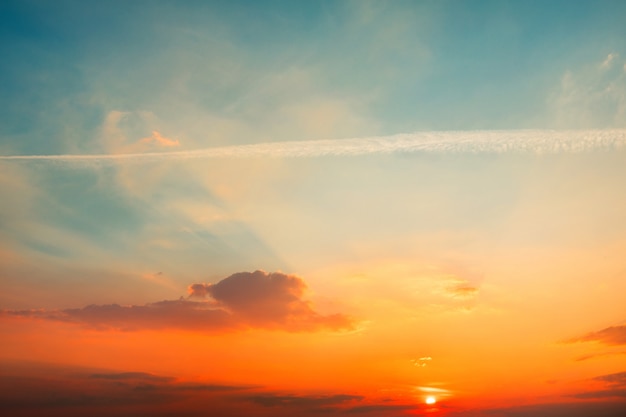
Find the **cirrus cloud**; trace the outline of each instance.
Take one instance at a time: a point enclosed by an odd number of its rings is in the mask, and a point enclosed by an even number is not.
[[[613,326],[597,331],[588,333],[579,337],[573,338],[566,341],[567,343],[584,342],[599,342],[608,345],[626,345],[626,325],[620,325],[618,326]]]

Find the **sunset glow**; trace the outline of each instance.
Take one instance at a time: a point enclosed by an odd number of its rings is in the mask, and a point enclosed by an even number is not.
[[[220,417],[419,416],[464,417],[626,417],[626,1],[376,0],[241,1],[3,0],[0,11],[0,415],[22,417]]]

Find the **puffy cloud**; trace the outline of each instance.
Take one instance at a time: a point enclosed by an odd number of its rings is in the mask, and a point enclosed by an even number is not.
[[[583,342],[587,342],[594,341],[609,345],[626,345],[626,325],[622,325],[620,326],[613,326],[594,332],[590,332],[585,335],[567,340],[566,343]]]
[[[190,297],[203,298],[209,296],[221,307],[228,311],[240,321],[265,327],[283,326],[291,330],[325,327],[337,329],[350,327],[351,323],[347,317],[338,314],[327,316],[320,315],[313,310],[310,303],[302,299],[306,286],[305,282],[299,277],[278,272],[272,273],[257,270],[253,272],[243,272],[234,274],[215,284],[195,284],[189,287]]]
[[[141,305],[122,306],[118,304],[100,305],[91,305],[81,308],[58,310],[7,310],[0,312],[0,316],[35,318],[83,324],[96,329],[111,329],[132,330],[174,328],[199,331],[240,330],[248,328],[260,328],[293,331],[306,331],[351,329],[354,323],[352,319],[342,314],[322,315],[313,310],[310,302],[302,299],[306,286],[302,279],[294,275],[257,271],[236,273],[214,284],[194,284],[189,287],[190,299],[167,300]],[[190,298],[201,298],[198,302]],[[212,299],[204,299],[209,295]]]
[[[614,59],[618,57],[619,55],[616,53],[609,53],[604,61],[602,62],[601,67],[602,68],[610,68]]]

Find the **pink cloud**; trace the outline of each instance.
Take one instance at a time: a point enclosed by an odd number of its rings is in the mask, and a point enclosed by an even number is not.
[[[151,136],[141,139],[139,143],[154,145],[162,147],[173,147],[180,146],[180,141],[172,139],[163,136],[157,131],[153,131]]]

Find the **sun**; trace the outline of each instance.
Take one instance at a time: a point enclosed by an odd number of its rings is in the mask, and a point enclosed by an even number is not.
[[[436,403],[436,398],[433,396],[427,396],[425,400],[426,404],[427,404],[431,405]]]

